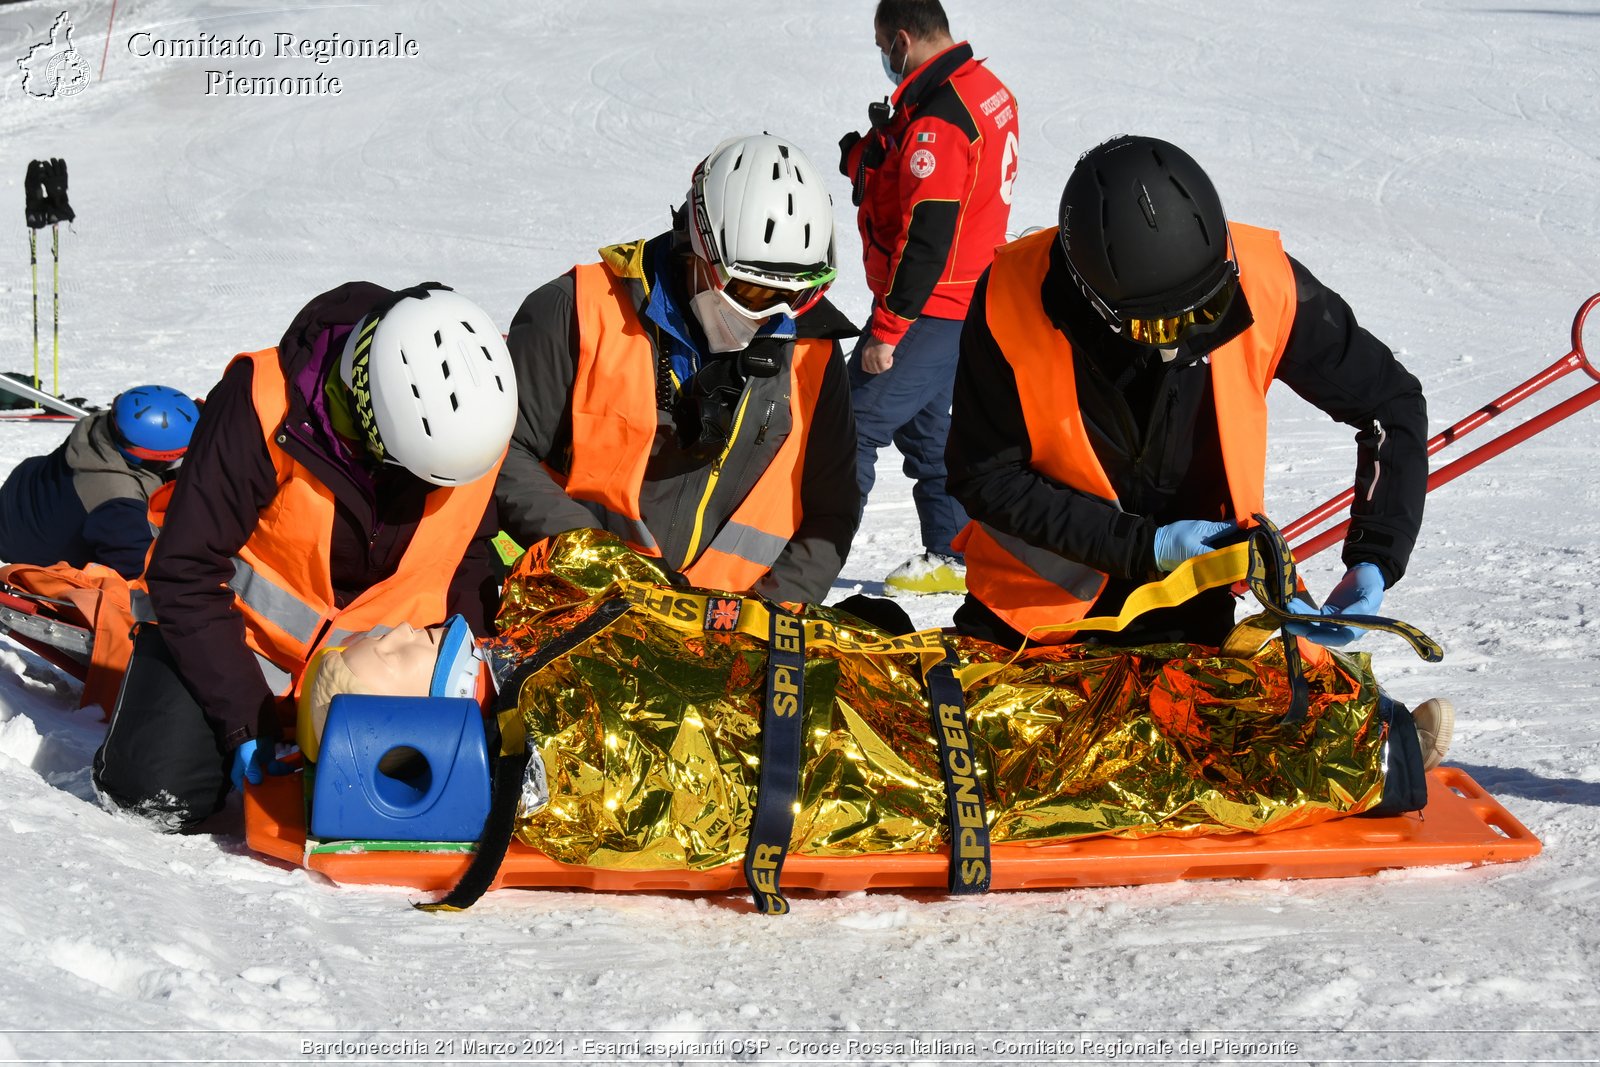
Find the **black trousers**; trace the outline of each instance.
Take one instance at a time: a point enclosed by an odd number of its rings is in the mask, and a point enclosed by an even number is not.
[[[231,786],[229,768],[231,757],[180,675],[157,626],[143,624],[135,635],[132,654],[104,741],[94,758],[93,783],[102,803],[146,819],[163,832],[176,832],[191,828],[221,809]]]
[[[1410,710],[1379,688],[1379,710],[1388,724],[1387,771],[1381,803],[1361,814],[1372,817],[1385,817],[1423,809],[1427,801],[1427,785],[1419,736]]]

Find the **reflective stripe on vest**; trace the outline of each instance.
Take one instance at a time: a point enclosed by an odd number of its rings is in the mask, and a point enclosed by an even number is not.
[[[658,543],[641,519],[629,517],[613,511],[599,503],[591,501],[578,501],[593,515],[601,528],[616,535],[644,554],[660,555]]]
[[[1070,560],[1058,553],[1038,547],[1012,535],[1004,533],[985,523],[977,523],[984,533],[1036,575],[1062,590],[1074,600],[1092,602],[1099,594],[1107,576],[1090,566]]]
[[[1029,466],[1056,481],[1115,505],[1116,493],[1094,451],[1078,404],[1072,346],[1050,319],[1038,296],[1059,231],[1051,228],[1002,247],[991,268],[985,309],[987,325],[1016,378],[1018,394],[1032,452]],[[1267,412],[1265,397],[1293,326],[1296,292],[1292,268],[1275,232],[1237,224],[1230,227],[1240,267],[1240,283],[1254,320],[1250,328],[1208,355],[1223,462],[1235,519],[1263,511]],[[1105,574],[974,522],[957,539],[956,547],[966,554],[968,591],[1019,632],[1083,619],[1106,581]],[[1069,639],[1070,631],[1035,636],[1051,643]]]
[[[158,621],[147,591],[143,586],[141,577],[141,584],[130,585],[130,609],[132,621],[136,623],[154,623]]]
[[[255,661],[269,690],[276,695],[283,695],[288,692],[295,680],[295,676],[286,671],[258,652],[253,653]]]
[[[706,550],[708,554],[715,552],[745,560],[760,567],[763,572],[770,569],[789,542],[789,536],[782,537],[730,519],[718,533]]]
[[[269,621],[302,643],[312,642],[323,621],[321,613],[308,605],[297,595],[273,582],[238,556],[233,558],[234,575],[227,585],[241,602],[262,618]]]
[[[641,519],[640,494],[659,423],[655,392],[656,355],[624,281],[601,263],[577,266],[573,270],[579,353],[572,398],[572,453],[570,469],[559,480],[568,495],[586,506],[601,525],[646,555],[660,556],[659,544]],[[680,568],[693,585],[730,591],[748,591],[770,570],[799,527],[801,472],[812,416],[834,348],[832,340],[801,339],[792,344],[789,371],[790,432],[747,496],[713,531],[698,556]]]

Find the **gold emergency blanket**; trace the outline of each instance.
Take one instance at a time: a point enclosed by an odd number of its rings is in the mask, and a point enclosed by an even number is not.
[[[1307,670],[1311,710],[1301,724],[1281,722],[1290,697],[1281,648],[1275,641],[1247,659],[1186,645],[1124,649],[1075,645],[1030,649],[1020,657],[978,640],[927,634],[895,639],[839,611],[805,609],[805,743],[791,853],[815,856],[927,852],[945,842],[944,785],[921,672],[951,647],[961,663],[972,745],[994,842],[1047,844],[1085,837],[1277,831],[1363,810],[1381,799],[1386,731],[1378,709],[1378,690],[1365,655],[1327,655]],[[529,657],[618,597],[630,604],[614,621],[538,666],[531,660],[502,697],[501,727],[507,752],[528,744],[542,765],[549,800],[517,816],[522,841],[562,862],[614,869],[706,869],[737,861],[744,855],[756,788],[766,660],[765,607],[760,601],[670,587],[657,569],[602,533],[565,534],[523,559],[506,590],[496,651],[502,661]]]

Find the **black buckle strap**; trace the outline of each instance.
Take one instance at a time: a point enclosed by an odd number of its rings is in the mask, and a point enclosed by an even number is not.
[[[1251,654],[1263,641],[1256,641],[1253,647],[1248,647],[1251,637],[1265,629],[1269,631],[1289,622],[1317,621],[1316,617],[1295,614],[1288,606],[1288,599],[1294,596],[1298,585],[1293,563],[1281,533],[1261,516],[1256,515],[1263,526],[1251,530],[1251,566],[1247,580],[1251,590],[1265,610],[1238,623],[1223,646],[1227,654]],[[1441,662],[1444,654],[1442,647],[1426,633],[1411,624],[1384,616],[1340,614],[1336,619],[1325,620],[1357,629],[1385,632],[1402,638],[1420,658],[1427,662]],[[1277,599],[1269,579],[1276,568],[1279,575],[1278,581],[1284,591],[1283,599]],[[1274,562],[1280,555],[1286,564]]]
[[[1259,525],[1251,531],[1249,584],[1253,594],[1265,605],[1287,611],[1289,602],[1298,590],[1299,583],[1295,562],[1279,529],[1265,516],[1258,513],[1254,517]],[[1291,724],[1303,722],[1309,713],[1309,688],[1298,644],[1286,629],[1279,627],[1291,697],[1290,705],[1282,721]],[[1278,618],[1278,622],[1286,628],[1289,618]]]
[[[495,761],[492,776],[490,808],[472,860],[455,886],[438,901],[413,903],[417,909],[430,912],[461,911],[473,906],[493,885],[515,833],[516,816],[532,752],[525,744],[521,752],[501,754]],[[548,641],[522,663],[502,689],[497,711],[515,707],[523,681],[557,658],[568,653],[606,628],[629,608],[627,601],[620,597],[602,602],[589,616],[569,630]]]
[[[1262,515],[1256,514],[1258,525],[1249,531],[1250,565],[1246,580],[1251,592],[1264,610],[1237,623],[1222,646],[1224,655],[1251,656],[1276,630],[1281,636],[1291,693],[1291,705],[1283,720],[1292,723],[1305,720],[1309,703],[1309,689],[1297,642],[1284,628],[1291,623],[1308,621],[1308,616],[1294,613],[1288,604],[1300,589],[1295,563],[1280,530]],[[1443,657],[1443,648],[1423,631],[1407,623],[1387,617],[1340,614],[1335,621],[1342,626],[1391,633],[1404,639],[1418,656],[1428,662],[1439,662]]]
[[[982,894],[990,889],[992,868],[989,833],[983,789],[973,757],[962,688],[954,673],[958,662],[947,641],[944,658],[924,673],[933,730],[937,741],[945,789],[949,850],[948,892],[953,895]]]
[[[793,831],[795,802],[799,791],[799,775],[803,737],[805,640],[803,625],[798,617],[772,604],[765,695],[761,727],[761,753],[756,798],[743,868],[757,911],[772,915],[788,913],[789,905],[781,890],[781,872]]]

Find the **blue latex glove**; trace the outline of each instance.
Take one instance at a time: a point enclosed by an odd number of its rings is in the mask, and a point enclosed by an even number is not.
[[[1333,617],[1341,615],[1377,615],[1383,602],[1385,586],[1381,569],[1371,562],[1363,562],[1352,566],[1329,594],[1323,606],[1318,609],[1297,598],[1290,601],[1290,607],[1295,613]],[[1319,623],[1289,623],[1285,628],[1289,634],[1305,637],[1327,647],[1341,647],[1355,641],[1363,631],[1329,622]]]
[[[1157,568],[1163,572],[1171,572],[1186,560],[1213,551],[1212,541],[1237,529],[1236,524],[1204,520],[1182,520],[1157,528],[1154,539],[1154,551]]]
[[[290,773],[294,769],[287,764],[274,758],[262,756],[258,749],[258,740],[251,738],[234,750],[230,772],[233,788],[242,791],[244,781],[248,780],[252,785],[260,785],[264,774],[281,775]]]

